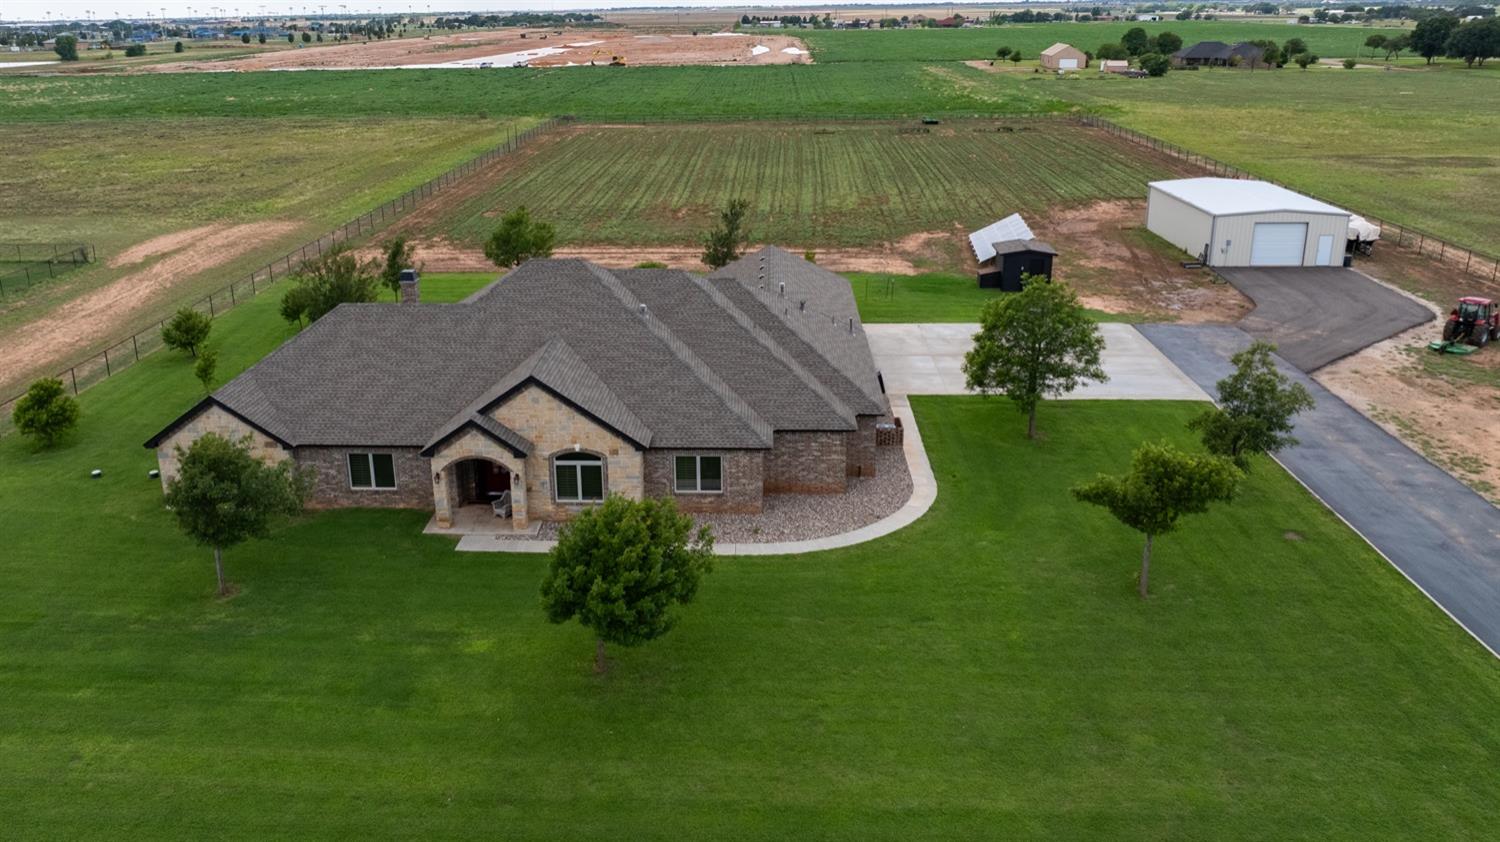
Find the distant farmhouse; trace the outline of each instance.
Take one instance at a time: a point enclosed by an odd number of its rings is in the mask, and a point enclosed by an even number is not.
[[[416,276],[403,280],[402,304],[343,304],[162,429],[146,446],[156,449],[164,485],[179,473],[177,450],[208,432],[251,441],[254,454],[268,462],[292,461],[313,473],[310,504],[316,507],[397,507],[435,510],[437,523],[449,527],[462,506],[507,519],[517,532],[534,522],[563,520],[610,495],[672,497],[684,511],[760,513],[768,496],[780,493],[844,493],[851,477],[874,476],[877,423],[889,418],[889,406],[847,280],[778,249],[766,248],[703,278],[675,270],[609,270],[581,260],[530,260],[459,304],[420,304]]]
[[[1174,53],[1171,57],[1172,64],[1177,67],[1191,68],[1198,67],[1229,67],[1234,66],[1252,68],[1258,65],[1264,67],[1264,49],[1253,44],[1242,42],[1231,45],[1217,41],[1204,41]]]

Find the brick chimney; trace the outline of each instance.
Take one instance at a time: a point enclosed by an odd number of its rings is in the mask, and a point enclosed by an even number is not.
[[[420,296],[420,276],[416,269],[403,269],[399,277],[399,300],[401,304],[414,304],[419,302]]]

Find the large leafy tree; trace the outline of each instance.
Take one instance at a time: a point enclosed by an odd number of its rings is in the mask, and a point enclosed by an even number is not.
[[[165,502],[173,512],[182,531],[199,545],[212,548],[220,595],[228,595],[230,587],[224,573],[222,551],[255,537],[267,537],[273,517],[298,512],[302,507],[307,481],[286,461],[274,467],[260,462],[250,453],[248,441],[233,442],[212,432],[196,440],[187,448],[176,448],[181,471],[168,485]]]
[[[1482,66],[1487,59],[1500,54],[1500,19],[1488,18],[1463,23],[1455,29],[1449,39],[1445,48],[1447,56],[1464,60],[1467,66]]]
[[[1263,341],[1257,341],[1232,357],[1236,372],[1217,382],[1218,405],[1189,420],[1189,428],[1201,433],[1203,443],[1210,452],[1230,459],[1241,469],[1248,470],[1250,459],[1259,454],[1271,454],[1298,443],[1292,433],[1294,416],[1314,405],[1313,397],[1302,384],[1293,381],[1280,371],[1272,358],[1276,346]]]
[[[701,260],[712,269],[718,269],[739,258],[747,238],[744,228],[744,220],[750,204],[744,199],[732,199],[719,214],[719,224],[705,236],[705,250]]]
[[[561,533],[540,590],[548,621],[559,624],[575,618],[596,635],[595,668],[600,674],[606,670],[605,643],[634,647],[663,635],[675,624],[674,607],[691,602],[697,592],[702,575],[711,569],[713,536],[706,526],[693,533],[692,519],[678,512],[673,501],[648,499],[635,502],[615,494],[599,506],[583,510]]]
[[[381,284],[398,297],[400,292],[400,278],[402,270],[413,267],[414,257],[414,246],[401,237],[397,237],[386,244],[383,250],[383,263],[380,276]]]
[[[1132,57],[1148,52],[1150,39],[1146,31],[1140,27],[1132,27],[1122,37],[1120,43]]]
[[[1156,53],[1148,53],[1139,57],[1138,61],[1142,69],[1146,71],[1150,77],[1163,77],[1170,69],[1171,61],[1169,57]]]
[[[209,315],[187,307],[178,310],[170,320],[162,327],[161,336],[164,344],[170,349],[187,351],[196,358],[199,350],[210,334],[212,327],[212,320]]]
[[[309,322],[314,322],[342,303],[368,303],[376,300],[378,288],[378,267],[374,261],[360,261],[346,246],[341,245],[317,257],[309,259],[300,266],[294,279],[294,286],[284,293],[280,311],[282,316],[289,321],[305,319]]]
[[[66,62],[79,60],[79,58],[77,46],[78,42],[76,37],[72,35],[60,35],[55,40],[54,50],[59,56],[62,61]]]
[[[1049,283],[1044,277],[1025,276],[1023,291],[989,301],[982,312],[980,331],[974,336],[974,346],[965,356],[963,365],[968,389],[984,394],[1005,393],[1028,418],[1028,438],[1036,438],[1036,409],[1043,397],[1055,397],[1074,390],[1085,380],[1107,381],[1099,359],[1104,343],[1096,323],[1087,315],[1074,292],[1062,283]]]
[[[52,447],[69,431],[76,427],[80,414],[79,402],[67,394],[62,382],[54,378],[44,378],[32,383],[25,394],[16,404],[12,412],[12,421],[21,434],[31,438],[44,448]]]
[[[500,268],[514,267],[530,259],[550,257],[553,252],[555,237],[555,229],[551,224],[533,220],[527,208],[521,206],[503,216],[499,225],[484,245],[484,254]]]
[[[1427,64],[1431,64],[1433,59],[1444,54],[1446,46],[1453,32],[1460,24],[1459,18],[1446,14],[1437,14],[1419,21],[1410,34],[1411,48],[1424,58]]]
[[[1130,472],[1122,476],[1099,475],[1096,479],[1073,488],[1071,493],[1078,500],[1105,508],[1122,523],[1145,535],[1138,588],[1141,599],[1148,596],[1150,564],[1154,538],[1174,531],[1181,516],[1205,512],[1212,503],[1231,500],[1241,473],[1230,460],[1216,456],[1184,453],[1165,443],[1156,444],[1146,443],[1134,452]]]
[[[1149,40],[1148,52],[1153,52],[1168,56],[1183,48],[1183,41],[1181,37],[1169,31],[1163,31]]]

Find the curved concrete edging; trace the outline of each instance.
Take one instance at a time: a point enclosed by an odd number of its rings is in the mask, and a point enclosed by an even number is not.
[[[937,497],[937,485],[909,401],[905,395],[890,395],[892,414],[901,420],[903,435],[903,452],[912,481],[912,495],[898,510],[871,524],[838,535],[795,541],[756,543],[717,543],[715,549],[717,555],[733,556],[805,554],[861,544],[893,533],[915,522],[929,510]],[[458,542],[457,550],[467,552],[540,553],[551,551],[556,541],[538,539],[522,540],[496,538],[488,535],[465,535]]]

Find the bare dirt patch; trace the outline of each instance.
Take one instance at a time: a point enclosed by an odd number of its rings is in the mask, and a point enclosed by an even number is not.
[[[1111,200],[1070,207],[1057,207],[1028,221],[1037,236],[1054,246],[1060,252],[1054,263],[1054,277],[1071,285],[1088,307],[1112,313],[1130,314],[1191,323],[1236,321],[1252,309],[1253,304],[1227,283],[1218,282],[1211,271],[1182,268],[1183,255],[1144,229],[1145,203],[1137,200]]]
[[[1434,356],[1424,345],[1438,336],[1438,324],[1430,323],[1381,342],[1317,371],[1316,380],[1408,445],[1493,502],[1500,503],[1500,403],[1500,352],[1491,347],[1464,358]]]
[[[1487,261],[1472,262],[1465,252],[1454,252],[1443,249],[1434,254],[1431,247],[1424,244],[1420,254],[1414,244],[1397,245],[1394,241],[1382,240],[1376,244],[1372,255],[1356,257],[1355,267],[1387,282],[1419,295],[1446,311],[1455,305],[1457,298],[1464,296],[1479,296],[1500,300],[1500,278],[1487,273],[1493,266]],[[1466,271],[1477,266],[1479,272]]]
[[[700,272],[707,270],[701,260],[703,247],[696,245],[636,247],[578,244],[559,247],[554,253],[555,257],[585,259],[610,268],[630,268],[646,262],[661,263],[671,268]],[[426,272],[475,272],[498,271],[479,248],[458,244],[444,238],[433,238],[413,241],[415,259]],[[913,275],[920,271],[909,259],[898,252],[887,253],[879,249],[840,248],[815,250],[814,257],[819,265],[837,272],[875,272]],[[377,248],[367,247],[359,252],[362,259],[379,257]],[[800,255],[800,250],[788,248]],[[751,245],[752,250],[761,245]]]
[[[802,40],[787,35],[692,34],[645,34],[619,29],[511,29],[367,42],[353,42],[264,53],[210,63],[201,61],[164,63],[141,69],[156,72],[201,72],[207,69],[232,71],[342,69],[454,65],[476,66],[490,60],[499,71],[521,61],[532,67],[607,65],[617,58],[629,66],[811,63],[811,56]]]
[[[18,327],[4,338],[6,353],[0,357],[0,383],[10,383],[36,371],[64,366],[83,354],[102,337],[117,338],[139,322],[142,313],[160,305],[165,297],[183,280],[222,265],[298,228],[297,223],[286,221],[265,221],[236,225],[217,226],[212,233],[195,236],[155,262],[62,305],[44,317]]]
[[[110,259],[107,264],[113,269],[131,265],[178,250],[190,244],[199,238],[210,237],[228,227],[222,224],[213,224],[157,236],[124,250]]]

